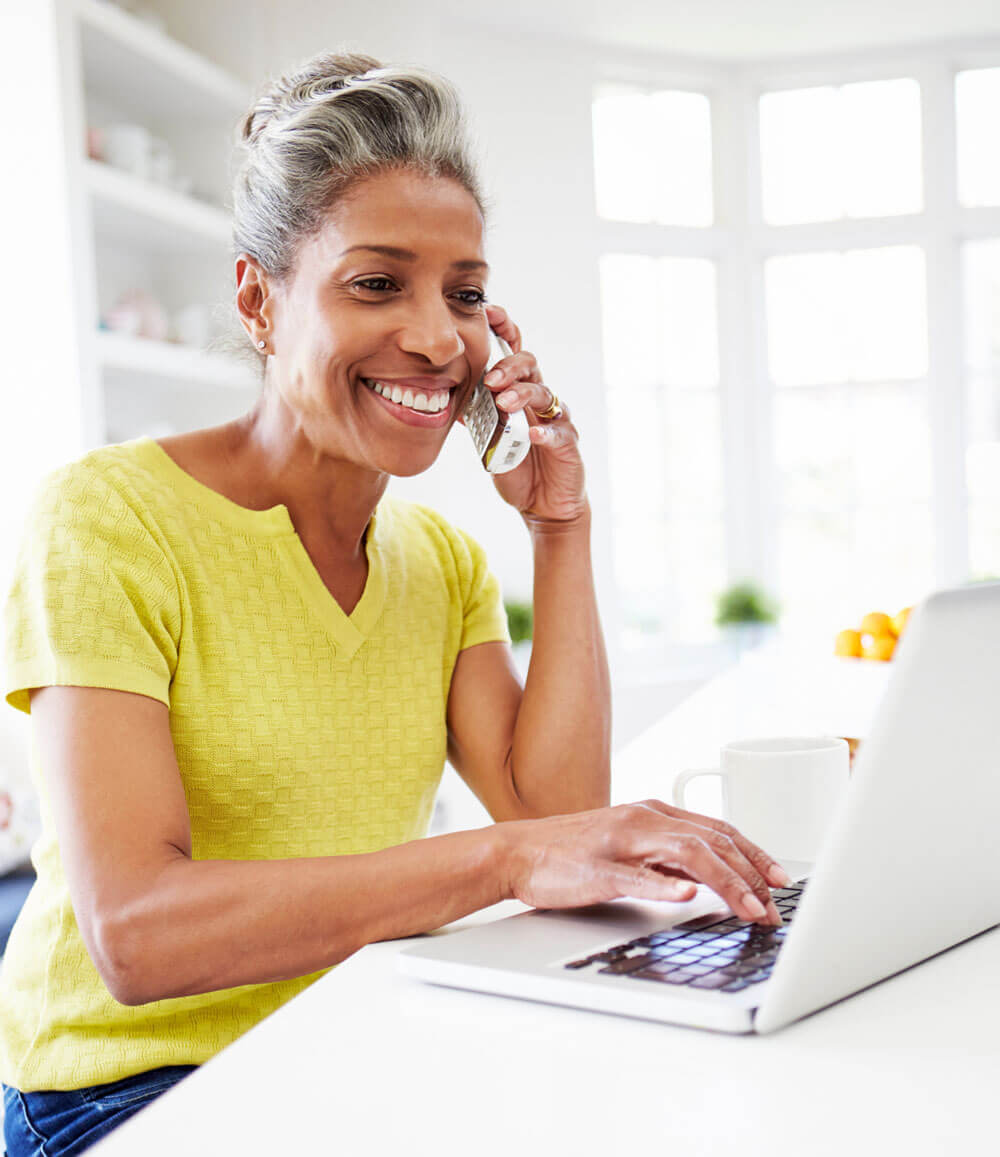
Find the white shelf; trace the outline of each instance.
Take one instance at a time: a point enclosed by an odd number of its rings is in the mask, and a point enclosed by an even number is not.
[[[110,331],[96,331],[94,335],[98,359],[106,380],[118,383],[127,381],[131,388],[155,387],[173,384],[218,387],[239,392],[257,390],[258,383],[250,367],[228,356],[171,343],[130,336]]]
[[[85,184],[91,197],[95,230],[98,234],[111,240],[152,250],[175,252],[202,252],[228,246],[231,240],[231,220],[229,214],[221,208],[179,193],[163,185],[142,179],[101,161],[84,158]]]
[[[251,95],[247,86],[195,52],[114,5],[96,0],[76,0],[84,71],[92,88],[127,106],[135,119],[185,121],[201,124],[207,117],[232,121],[246,110]]]

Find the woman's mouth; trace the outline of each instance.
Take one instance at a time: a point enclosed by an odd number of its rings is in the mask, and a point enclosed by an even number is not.
[[[450,419],[452,394],[456,391],[449,388],[437,389],[418,389],[408,386],[404,387],[390,381],[361,378],[363,383],[377,398],[387,411],[406,424],[413,426],[436,428],[446,425]]]

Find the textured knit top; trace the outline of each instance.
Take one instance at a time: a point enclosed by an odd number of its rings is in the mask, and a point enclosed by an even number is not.
[[[280,859],[370,852],[425,836],[446,755],[446,701],[457,654],[465,647],[509,638],[498,583],[477,543],[426,506],[383,495],[364,537],[369,570],[363,596],[347,616],[321,580],[283,504],[259,511],[242,507],[193,478],[148,436],[94,450],[46,475],[33,499],[5,609],[6,701],[29,713],[28,688],[54,684],[105,687],[140,693],[165,703],[190,817],[193,859]],[[202,1063],[330,969],[297,978],[127,1006],[111,997],[81,938],[62,868],[45,777],[34,748],[32,773],[41,801],[42,833],[31,851],[37,879],[12,932],[0,975],[0,1080],[23,1091],[72,1089],[103,1083],[164,1065]]]

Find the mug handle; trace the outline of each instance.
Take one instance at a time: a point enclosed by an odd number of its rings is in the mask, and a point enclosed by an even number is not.
[[[723,779],[725,772],[720,768],[707,768],[703,769],[691,769],[681,772],[673,782],[673,798],[674,806],[685,809],[684,798],[684,789],[689,781],[699,776],[716,775]]]

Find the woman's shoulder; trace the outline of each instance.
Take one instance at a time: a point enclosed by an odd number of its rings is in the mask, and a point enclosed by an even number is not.
[[[447,543],[450,549],[468,550],[470,542],[475,542],[471,535],[438,510],[424,503],[387,494],[381,500],[378,507],[378,515],[391,530],[394,536],[420,538],[434,542]]]
[[[146,537],[157,521],[155,514],[160,487],[155,476],[151,475],[145,463],[142,438],[133,441],[103,445],[86,451],[49,469],[40,476],[29,493],[26,509],[24,534],[29,537],[46,539],[53,534],[81,537],[126,538],[132,542],[139,536]]]
[[[393,544],[395,549],[410,556],[422,555],[438,569],[457,576],[463,582],[471,581],[475,575],[487,569],[488,565],[485,551],[475,536],[452,521],[438,510],[424,503],[385,494],[379,505],[377,517],[382,519],[379,536],[381,542]]]
[[[132,440],[107,444],[92,448],[49,469],[41,477],[35,491],[45,492],[62,488],[71,490],[92,485],[122,486],[137,474],[143,472],[146,459],[145,445],[150,439],[141,437]]]

